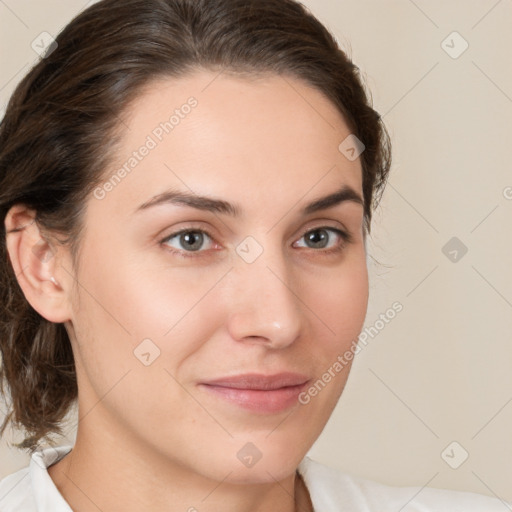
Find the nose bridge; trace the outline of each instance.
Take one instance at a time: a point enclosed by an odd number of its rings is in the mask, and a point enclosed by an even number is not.
[[[293,270],[280,244],[271,244],[272,234],[266,234],[264,243],[249,235],[236,247],[235,267],[231,273],[232,285],[232,293],[229,307],[231,311],[229,325],[230,332],[234,339],[241,340],[249,337],[253,339],[257,338],[276,348],[282,348],[293,342],[299,334],[302,321],[300,302],[294,289]]]

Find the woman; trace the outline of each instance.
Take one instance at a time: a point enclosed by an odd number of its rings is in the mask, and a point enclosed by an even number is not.
[[[305,457],[323,429],[345,386],[352,361],[341,364],[336,358],[347,351],[363,326],[368,299],[366,237],[390,168],[390,141],[378,114],[372,108],[355,67],[325,28],[294,0],[103,0],[82,13],[66,27],[44,58],[19,85],[10,102],[0,129],[0,206],[2,225],[1,279],[2,304],[0,341],[4,394],[11,400],[8,421],[27,432],[19,447],[33,453],[30,465],[0,481],[1,511],[61,510],[242,511],[421,510],[503,510],[503,502],[476,494],[419,488],[394,488],[350,477]],[[76,401],[79,413],[75,446],[44,447]]]

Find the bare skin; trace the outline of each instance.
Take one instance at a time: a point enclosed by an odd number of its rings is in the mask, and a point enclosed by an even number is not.
[[[6,229],[25,224],[26,229],[8,235],[8,250],[22,288],[31,305],[49,321],[66,323],[75,358],[79,391],[79,419],[75,446],[69,454],[48,469],[51,479],[74,511],[150,511],[251,512],[313,510],[307,489],[295,475],[298,465],[322,431],[346,385],[349,364],[306,404],[298,403],[277,412],[250,410],[208,391],[204,381],[248,373],[271,375],[286,371],[304,374],[312,386],[348,348],[361,331],[367,310],[368,286],[362,204],[349,200],[304,216],[304,206],[347,185],[362,197],[361,160],[348,160],[337,147],[351,133],[339,111],[320,92],[293,78],[271,75],[257,80],[199,71],[185,78],[155,82],[123,114],[122,144],[105,176],[106,181],[152,136],[158,144],[100,199],[92,196],[88,199],[78,271],[65,247],[53,245],[53,258],[40,258],[30,249],[42,239],[32,212],[20,204],[11,209],[6,219]],[[136,211],[139,206],[171,188],[238,204],[239,217],[168,203]],[[192,96],[198,102],[161,141],[156,138],[154,130]],[[239,460],[243,446],[262,456],[251,468]],[[170,236],[185,228],[196,233],[196,250],[189,249],[183,236]],[[335,230],[347,231],[353,239],[347,243]],[[135,354],[145,339],[144,357]],[[250,264],[243,254],[258,255]]]

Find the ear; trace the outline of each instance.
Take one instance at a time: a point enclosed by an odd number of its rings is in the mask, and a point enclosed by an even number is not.
[[[52,245],[42,234],[36,220],[36,212],[21,204],[12,206],[6,215],[5,222],[7,251],[18,282],[28,302],[40,315],[49,321],[56,323],[62,323],[71,319],[71,309],[69,299],[73,279],[61,264],[66,255],[66,251],[61,246],[57,247]]]

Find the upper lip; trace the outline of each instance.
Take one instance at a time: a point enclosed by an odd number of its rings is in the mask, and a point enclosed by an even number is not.
[[[267,375],[252,373],[228,377],[202,382],[202,384],[216,386],[239,389],[260,390],[274,390],[285,387],[302,385],[310,379],[306,376],[301,374],[288,372],[278,373],[280,374]]]

